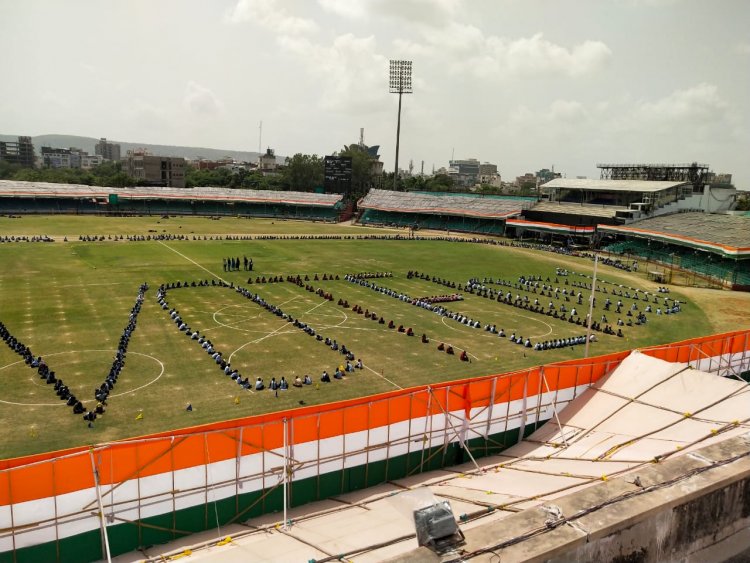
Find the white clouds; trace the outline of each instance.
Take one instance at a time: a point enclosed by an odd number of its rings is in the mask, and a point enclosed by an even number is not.
[[[510,122],[523,127],[542,125],[547,130],[574,125],[578,127],[586,124],[623,133],[627,132],[680,134],[703,127],[714,128],[718,132],[734,121],[731,106],[720,96],[717,86],[706,83],[701,83],[694,86],[678,90],[660,99],[634,101],[626,97],[621,99],[595,102],[589,107],[576,100],[556,100],[541,109],[533,110],[525,105],[518,106],[510,115]]]
[[[461,4],[461,0],[372,0],[372,10],[381,16],[404,21],[412,25],[443,26],[456,19]]]
[[[282,48],[303,60],[308,74],[316,77],[319,88],[321,107],[329,111],[359,112],[368,113],[377,112],[383,104],[384,94],[387,83],[387,59],[378,53],[374,36],[361,38],[348,33],[335,38],[329,46],[314,43],[303,37],[282,36],[278,41]]]
[[[728,111],[728,105],[721,97],[715,85],[703,83],[686,89],[677,90],[665,97],[652,102],[646,101],[639,104],[632,113],[630,121],[644,125],[661,126],[687,125],[694,128],[698,125],[707,125],[723,123],[730,119]]]
[[[556,134],[563,133],[573,127],[579,127],[589,121],[592,113],[580,102],[572,100],[555,100],[546,107],[535,111],[524,105],[519,106],[511,112],[509,120],[511,126],[517,131],[526,130],[538,130],[537,133]]]
[[[444,29],[430,28],[421,28],[422,41],[394,40],[395,49],[407,56],[439,57],[444,60],[448,69],[455,74],[467,73],[479,77],[527,77],[552,75],[576,77],[597,72],[608,64],[613,54],[606,44],[600,41],[586,40],[569,48],[549,41],[540,33],[527,37],[512,39],[491,35],[487,36],[478,28],[472,25],[451,22]]]
[[[744,135],[739,117],[734,107],[722,97],[718,86],[707,83],[701,83],[677,90],[659,98],[638,100],[626,95],[585,103],[575,100],[557,100],[542,106],[519,105],[511,112],[505,124],[498,123],[492,133],[499,143],[513,141],[509,148],[522,157],[524,151],[552,155],[553,161],[586,165],[584,154],[590,165],[597,160],[691,161],[695,159],[710,162],[727,158],[723,155],[732,149]]]
[[[529,38],[522,38],[508,43],[502,40],[490,41],[494,58],[505,65],[512,73],[521,75],[532,74],[558,73],[574,77],[597,70],[606,64],[612,54],[610,49],[602,42],[587,40],[569,49],[546,40],[540,32]]]
[[[326,11],[346,18],[356,19],[363,18],[368,14],[368,2],[365,0],[318,0],[319,5]]]
[[[318,0],[319,5],[326,11],[346,18],[357,19],[368,17],[376,17],[382,19],[400,20],[406,22],[410,25],[444,26],[455,18],[461,5],[462,0]]]
[[[212,116],[222,112],[222,104],[211,90],[193,81],[189,81],[187,85],[183,101],[183,105],[184,109],[193,114]]]
[[[276,33],[293,35],[312,32],[318,29],[317,24],[312,20],[291,15],[285,7],[277,0],[239,0],[235,6],[227,16],[227,20],[232,23],[252,22],[262,26]]]
[[[409,25],[398,29],[410,32],[409,38],[399,37],[393,41],[394,50],[402,56],[440,58],[454,74],[466,73],[478,76],[530,76],[552,74],[577,77],[597,71],[606,65],[612,57],[612,50],[602,41],[585,40],[568,48],[545,39],[541,32],[528,37],[510,38],[484,33],[479,27],[465,21],[465,10],[461,0],[318,0],[319,5],[326,11],[345,18],[358,19],[370,18],[396,20]]]
[[[577,77],[595,72],[603,68],[610,60],[612,53],[607,45],[599,41],[586,40],[570,48],[548,41],[541,33],[512,40],[495,36],[484,37],[476,28],[470,29],[471,26],[463,26],[461,32],[455,35],[453,41],[444,44],[455,58],[452,64],[454,71],[467,70],[478,76],[488,76],[505,77],[509,76],[524,77],[554,75]]]

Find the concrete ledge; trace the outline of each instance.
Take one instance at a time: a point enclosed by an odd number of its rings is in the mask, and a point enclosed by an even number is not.
[[[563,518],[548,525],[550,514],[538,507],[465,531],[466,539],[462,558],[480,561],[499,556],[503,563],[514,561],[619,561],[636,562],[680,560],[691,561],[705,560],[709,553],[712,561],[728,560],[750,549],[750,462],[750,432],[689,453],[646,465],[623,476],[606,481],[556,500],[553,504],[561,510]],[[458,554],[441,557],[421,549],[390,560],[405,563],[427,563],[458,559]],[[500,547],[503,543],[524,537],[512,545]],[[599,507],[579,517],[574,516],[593,507]],[[640,480],[640,487],[633,483],[637,475]],[[491,553],[481,551],[497,546]]]

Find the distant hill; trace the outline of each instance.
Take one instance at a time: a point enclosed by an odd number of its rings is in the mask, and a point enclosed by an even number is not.
[[[238,161],[257,162],[259,152],[208,148],[164,145],[126,142],[112,139],[108,139],[109,142],[120,144],[122,157],[129,150],[144,149],[155,155],[164,156],[176,156],[191,159],[203,158],[213,160],[221,159],[228,157]],[[42,146],[49,146],[55,148],[65,148],[74,147],[79,148],[91,154],[95,154],[95,146],[99,139],[81,136],[50,134],[32,137],[35,150],[38,156]],[[0,134],[0,141],[16,141],[19,136]],[[277,156],[277,162],[283,162],[284,157]]]

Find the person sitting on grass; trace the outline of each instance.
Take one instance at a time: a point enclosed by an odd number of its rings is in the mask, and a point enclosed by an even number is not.
[[[470,361],[468,355],[466,351],[465,350],[461,352],[460,359],[462,361],[466,361],[466,362]]]
[[[427,337],[425,333],[423,333],[421,338],[421,342],[424,343],[429,343],[429,339]]]
[[[454,351],[452,346],[448,346],[446,349],[446,353],[450,355],[454,355]]]
[[[339,379],[339,380],[344,378],[344,374],[342,370],[338,368],[335,370],[334,377],[335,379]]]
[[[313,383],[309,374],[305,374],[303,382],[304,385],[310,385]]]
[[[282,390],[288,390],[288,383],[285,378],[283,375],[279,383],[279,389]]]
[[[441,342],[438,346],[437,348],[439,351],[443,351],[445,350],[445,346],[444,343]]]
[[[411,327],[409,327],[406,332],[406,335],[409,336],[413,336],[414,334],[414,333]]]
[[[331,381],[330,377],[327,371],[325,370],[324,370],[321,377],[321,382],[326,383],[330,383]]]
[[[356,365],[354,366],[358,369],[363,369],[363,363],[361,359],[358,359]]]
[[[275,378],[276,377],[272,377],[270,382],[269,383],[269,387],[268,385],[269,390],[276,391],[278,388],[278,384]]]
[[[294,382],[293,381],[293,386],[296,387],[301,388],[303,384],[301,378],[298,376],[296,376]]]
[[[391,329],[395,328],[395,322],[394,324],[393,320],[390,320],[388,324],[388,328]],[[659,310],[659,314],[661,314],[660,312]]]

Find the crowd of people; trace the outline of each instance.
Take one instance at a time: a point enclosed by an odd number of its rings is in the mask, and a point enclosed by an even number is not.
[[[55,373],[41,356],[34,356],[30,348],[13,336],[4,324],[0,321],[0,336],[9,348],[23,358],[26,365],[32,369],[36,370],[40,378],[52,387],[59,399],[65,402],[67,406],[72,407],[73,415],[83,415],[83,419],[91,427],[96,418],[104,414],[108,396],[116,384],[121,370],[125,364],[125,358],[130,337],[135,329],[138,315],[142,306],[148,285],[144,283],[139,288],[135,304],[131,310],[128,323],[122,333],[114,359],[108,375],[102,384],[94,390],[95,408],[87,411],[82,401],[76,397],[69,387],[64,382],[62,378],[58,378]]]
[[[141,310],[145,297],[145,293],[149,288],[147,283],[143,283],[139,288],[135,302],[130,312],[128,322],[122,332],[111,368],[107,376],[101,385],[94,390],[94,397],[97,403],[95,409],[91,410],[84,414],[83,418],[91,426],[97,417],[104,414],[109,394],[114,388],[118,380],[121,371],[125,364],[126,355],[131,336],[136,327],[138,316]]]
[[[0,236],[0,243],[18,243],[41,242],[54,242],[54,239],[46,235],[39,235],[29,236],[23,235],[17,236],[9,235]]]
[[[423,272],[413,271],[409,270],[407,274],[407,279],[418,279],[422,280],[431,281],[434,283],[439,284],[452,289],[457,289],[457,285],[456,283],[445,279],[434,276],[431,277],[427,274]],[[461,290],[460,283],[458,289]]]
[[[232,257],[224,258],[222,266],[224,271],[227,272],[240,271],[240,266],[245,271],[253,271],[253,259],[246,256],[244,256],[241,262],[239,257]]]
[[[577,336],[559,339],[548,340],[543,342],[538,342],[533,346],[534,350],[541,351],[556,349],[573,347],[587,343],[586,342],[586,334]],[[592,342],[596,340],[596,336],[592,334],[589,337],[589,341]]]
[[[262,377],[258,377],[252,382],[249,377],[244,377],[223,355],[206,336],[191,328],[175,308],[170,308],[167,299],[167,292],[172,289],[191,287],[216,286],[232,289],[239,294],[264,308],[269,312],[281,318],[336,352],[344,355],[344,363],[338,365],[334,371],[334,379],[342,379],[346,373],[365,368],[361,358],[354,363],[355,354],[344,344],[320,334],[310,325],[284,312],[281,308],[269,303],[257,294],[243,287],[221,281],[211,280],[202,280],[197,282],[176,282],[161,285],[157,293],[157,301],[163,310],[168,310],[170,317],[179,331],[183,332],[190,339],[197,342],[216,364],[222,373],[244,389],[257,391],[269,389],[275,392],[289,390],[289,383],[283,375],[279,380],[272,376],[267,387]],[[310,376],[306,375],[304,380],[298,376],[293,380],[292,387],[299,387],[312,384]],[[330,376],[324,370],[321,382],[330,382]],[[323,298],[331,300],[332,296]]]
[[[439,315],[473,328],[478,328],[482,325],[479,321],[461,313],[451,311],[440,305],[434,305],[427,301],[420,299],[411,297],[404,293],[393,290],[383,286],[379,286],[373,282],[369,282],[366,278],[357,278],[350,274],[344,276],[345,280],[359,285],[409,304],[429,310]],[[460,299],[455,299],[455,301],[462,300]]]
[[[85,410],[82,402],[76,398],[65,384],[61,378],[57,378],[55,373],[47,364],[44,359],[40,356],[35,357],[30,348],[16,338],[2,322],[0,322],[0,336],[9,348],[14,352],[23,358],[25,364],[30,368],[36,370],[39,377],[49,385],[54,385],[53,388],[59,399],[65,401],[67,406],[72,407],[73,413],[77,415],[82,414]]]

